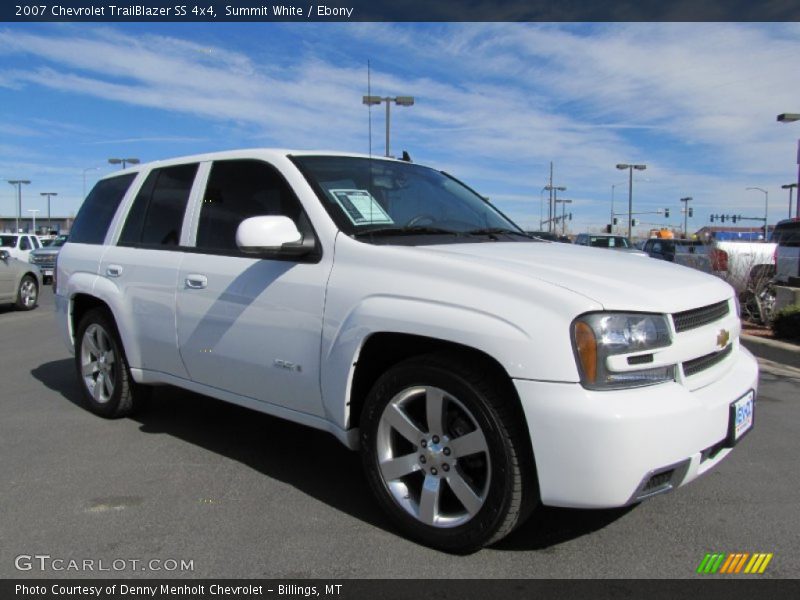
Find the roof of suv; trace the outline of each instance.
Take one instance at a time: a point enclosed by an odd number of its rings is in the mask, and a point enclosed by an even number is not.
[[[397,162],[404,162],[399,159],[380,155],[372,155],[356,153],[324,150],[298,150],[274,148],[250,148],[246,149],[228,150],[193,155],[189,155],[161,160],[152,161],[127,167],[123,170],[113,171],[100,179],[104,179],[116,176],[122,173],[133,173],[157,167],[190,162],[205,162],[215,160],[255,158],[262,158],[268,160],[282,159],[291,156],[337,156],[361,158],[368,158],[374,160]]]

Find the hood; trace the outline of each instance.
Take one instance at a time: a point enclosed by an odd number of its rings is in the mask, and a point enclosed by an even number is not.
[[[61,249],[61,247],[52,247],[48,246],[46,247],[42,247],[31,251],[31,254],[40,256],[43,255],[56,255]]]
[[[669,313],[695,308],[730,298],[733,294],[732,288],[720,279],[693,269],[668,262],[623,252],[612,252],[604,249],[548,242],[488,242],[484,243],[439,245],[416,247],[414,251],[431,254],[502,270],[512,277],[533,279],[570,290],[603,305],[604,309]]]

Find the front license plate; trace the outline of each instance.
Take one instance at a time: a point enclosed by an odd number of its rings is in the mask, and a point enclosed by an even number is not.
[[[733,445],[746,433],[751,429],[753,425],[755,392],[751,390],[744,396],[732,403],[730,407],[729,435],[728,437],[729,445]]]

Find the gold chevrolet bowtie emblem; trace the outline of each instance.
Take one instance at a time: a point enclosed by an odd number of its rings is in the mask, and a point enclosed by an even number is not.
[[[730,338],[730,335],[728,331],[722,328],[718,334],[716,340],[717,344],[720,348],[724,348],[727,345]]]

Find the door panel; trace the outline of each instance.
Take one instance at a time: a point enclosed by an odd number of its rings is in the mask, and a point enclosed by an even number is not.
[[[179,271],[177,299],[178,342],[181,356],[191,379],[205,385],[312,414],[322,415],[322,408],[319,387],[319,368],[324,289],[330,267],[324,263],[309,264],[231,256],[185,254]]]
[[[313,415],[323,415],[319,382],[319,368],[325,287],[333,260],[319,252],[305,260],[283,260],[279,258],[256,258],[244,255],[237,248],[235,238],[237,227],[246,218],[263,215],[280,215],[293,219],[304,239],[313,238],[319,251],[320,247],[310,222],[298,199],[278,169],[262,160],[216,160],[210,167],[204,193],[195,200],[199,209],[196,220],[195,253],[185,253],[179,272],[177,291],[177,329],[181,356],[192,381]]]
[[[135,337],[135,342],[140,350],[139,355],[135,353],[128,357],[132,367],[152,370],[186,378],[187,374],[177,349],[175,314],[175,291],[178,271],[182,254],[177,251],[116,246],[107,249],[102,258],[99,273],[118,288],[117,295],[123,303],[123,313],[133,320],[130,331]]]

